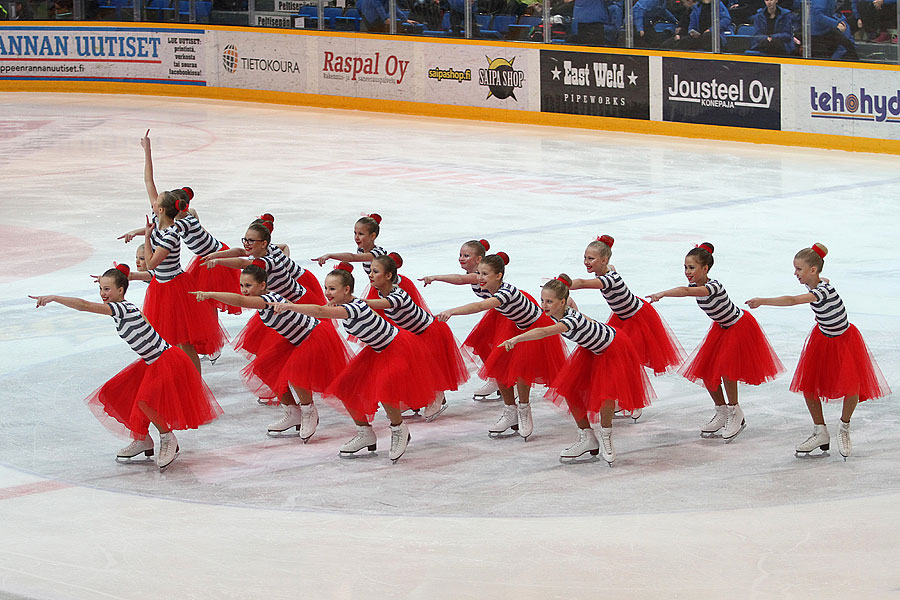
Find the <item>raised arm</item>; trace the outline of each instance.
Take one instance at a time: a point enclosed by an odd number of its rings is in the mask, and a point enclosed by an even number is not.
[[[794,306],[794,305],[810,303],[816,300],[815,294],[810,293],[800,294],[802,295],[790,296],[786,296],[762,298],[756,297],[746,301],[747,306],[752,309],[758,308],[760,306]]]
[[[55,295],[39,296],[34,296],[28,295],[29,298],[36,300],[36,309],[53,302],[58,303],[70,308],[84,312],[89,312],[108,316],[112,316],[112,310],[107,304],[87,301],[79,298],[59,296]]]
[[[214,259],[241,257],[245,257],[249,255],[243,248],[235,247],[227,250],[223,250],[211,253],[201,258],[201,263],[204,263]]]
[[[141,145],[144,151],[144,180],[145,186],[152,209],[154,206],[159,193],[154,182],[150,140],[149,135],[149,128],[141,140]]]
[[[440,321],[447,322],[452,316],[473,314],[496,308],[500,305],[500,301],[496,298],[487,298],[487,299],[471,303],[458,307],[446,310],[434,316]]]
[[[236,257],[234,258],[219,258],[205,261],[203,264],[205,264],[207,268],[211,269],[219,265],[241,270],[253,263],[251,259],[245,258],[240,258]]]
[[[391,306],[390,302],[386,299],[381,298],[377,299],[364,299],[364,301],[370,308],[375,309],[384,310],[390,308]]]
[[[651,303],[656,302],[665,297],[703,297],[711,295],[709,289],[705,286],[698,286],[694,287],[684,286],[680,286],[670,289],[652,294],[646,297]]]
[[[569,290],[588,289],[602,289],[605,287],[603,282],[601,279],[595,278],[585,279],[580,278],[572,280],[572,284]]]
[[[266,308],[266,302],[261,298],[257,296],[244,296],[240,294],[228,292],[198,291],[192,291],[191,293],[196,297],[198,302],[209,300],[216,300],[231,306],[261,310]]]
[[[308,304],[278,303],[268,303],[277,314],[288,310],[316,318],[323,319],[345,319],[349,317],[348,311],[344,308],[340,306],[323,306]]]
[[[427,276],[419,279],[426,286],[434,282],[443,282],[455,285],[464,285],[477,283],[477,274],[472,273],[470,274],[451,274]]]
[[[527,341],[532,341],[541,339],[555,335],[561,334],[567,331],[567,326],[562,323],[556,323],[550,326],[537,328],[528,331],[501,342],[497,347],[504,347],[507,351],[511,350],[517,343]]]
[[[374,260],[375,256],[371,253],[351,253],[344,252],[340,253],[328,253],[312,259],[311,260],[316,261],[321,267],[329,260],[335,260],[343,262],[370,262]]]

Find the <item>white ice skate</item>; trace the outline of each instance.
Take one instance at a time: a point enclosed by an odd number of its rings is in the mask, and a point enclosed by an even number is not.
[[[206,357],[209,361],[211,365],[214,365],[216,361],[220,358],[221,354],[221,350],[218,350],[212,354],[206,355]]]
[[[300,405],[301,421],[299,432],[299,436],[305,445],[315,433],[319,422],[319,418],[316,406],[312,402],[306,405]]]
[[[424,409],[424,417],[427,422],[431,422],[447,409],[447,402],[444,393],[440,393],[431,404]]]
[[[389,458],[395,463],[402,457],[406,450],[409,442],[411,438],[408,427],[404,422],[395,426],[391,424],[391,446],[389,454]]]
[[[142,454],[148,459],[154,455],[154,445],[152,437],[148,436],[143,440],[134,440],[132,443],[118,451],[116,459],[120,461],[128,462],[129,460]]]
[[[496,437],[506,434],[509,430],[518,431],[519,427],[518,422],[518,413],[516,405],[504,405],[503,409],[499,418],[496,423],[489,428],[489,436]]]
[[[743,431],[746,426],[743,412],[740,405],[728,405],[728,414],[723,432],[723,438],[726,443],[730,443],[737,435]]]
[[[631,412],[630,415],[632,419],[635,423],[639,420],[642,415],[642,408],[639,408]]]
[[[616,455],[611,438],[612,428],[605,428],[601,427],[600,433],[601,451],[601,456],[611,468],[613,463],[616,459]]]
[[[579,437],[576,443],[562,451],[560,455],[560,462],[566,463],[577,462],[582,462],[575,460],[587,453],[591,454],[588,460],[591,460],[599,454],[599,443],[593,429],[589,427],[585,429],[579,429]]]
[[[489,379],[479,388],[473,393],[473,400],[478,401],[495,401],[501,399],[497,382],[493,379]]]
[[[850,437],[850,423],[846,423],[841,420],[839,430],[839,451],[845,462],[850,455],[852,450],[852,445]]]
[[[374,455],[377,439],[371,426],[357,426],[357,435],[342,446],[339,451],[339,456],[343,458],[353,457],[356,453],[363,449],[369,449],[370,455]]]
[[[167,468],[176,458],[180,450],[177,440],[173,432],[169,432],[160,434],[160,445],[159,454],[157,458],[157,465],[160,470]]]
[[[297,405],[283,405],[284,415],[281,419],[269,425],[267,429],[268,436],[275,435],[283,433],[293,428],[299,431],[301,426],[302,419],[301,408]]]
[[[819,457],[828,456],[828,451],[830,447],[830,436],[826,425],[814,425],[814,432],[803,442],[797,445],[795,449],[795,455],[798,457],[807,457],[812,456]],[[822,450],[820,454],[811,455],[810,453],[817,448]]]
[[[517,408],[518,416],[518,426],[519,435],[523,437],[526,442],[528,438],[533,432],[533,423],[531,407],[530,403],[520,403]]]
[[[727,405],[717,405],[715,414],[701,429],[701,437],[707,437],[705,438],[715,437],[715,434],[725,426],[729,411]]]

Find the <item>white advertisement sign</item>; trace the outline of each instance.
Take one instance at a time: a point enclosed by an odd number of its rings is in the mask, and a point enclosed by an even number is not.
[[[782,130],[860,137],[900,140],[900,78],[897,71],[891,70],[829,67],[798,65],[782,65]]]
[[[424,64],[419,76],[422,81],[423,96],[420,100],[430,103],[521,110],[539,110],[540,84],[539,50],[496,46],[484,47],[438,44],[426,44],[424,50]]]
[[[225,87],[306,93],[306,51],[307,37],[297,35],[283,35],[272,33],[253,33],[222,31],[216,31],[218,59],[218,86]]]
[[[393,100],[416,101],[415,82],[417,71],[415,64],[415,42],[406,42],[352,38],[315,38],[317,43],[310,45],[310,69],[314,70],[318,94]]]
[[[0,27],[0,80],[110,81],[114,82],[157,83],[207,86],[204,49],[207,34],[204,29],[191,28],[155,30],[146,28],[112,27],[95,28],[87,27]]]

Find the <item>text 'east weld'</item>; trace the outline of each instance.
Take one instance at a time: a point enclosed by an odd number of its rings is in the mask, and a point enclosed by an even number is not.
[[[591,86],[591,73],[593,72],[596,87],[625,89],[624,64],[598,62],[582,67],[572,67],[572,61],[563,61],[564,71],[564,85]]]

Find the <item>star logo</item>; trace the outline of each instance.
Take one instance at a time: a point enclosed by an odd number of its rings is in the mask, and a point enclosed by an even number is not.
[[[636,85],[636,83],[638,76],[634,74],[633,70],[628,76],[629,84],[632,85]]]
[[[555,65],[554,68],[551,72],[553,74],[553,78],[554,80],[558,80],[561,72]]]

